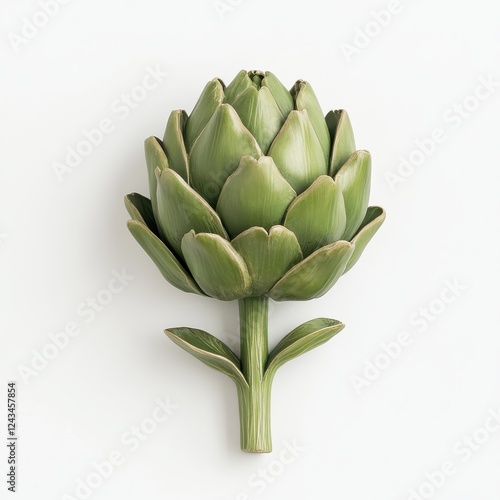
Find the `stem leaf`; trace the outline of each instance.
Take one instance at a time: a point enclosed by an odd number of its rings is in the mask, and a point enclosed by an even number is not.
[[[316,318],[300,325],[287,335],[280,341],[269,355],[265,373],[265,377],[273,377],[279,367],[290,360],[313,349],[326,342],[343,329],[345,325],[339,321],[333,319],[323,318]]]
[[[248,388],[248,384],[241,370],[240,360],[226,344],[212,335],[202,330],[192,328],[183,327],[179,328],[171,328],[165,330],[166,335],[175,343],[183,349],[188,352],[208,366],[227,375],[234,380],[236,384],[242,388]]]

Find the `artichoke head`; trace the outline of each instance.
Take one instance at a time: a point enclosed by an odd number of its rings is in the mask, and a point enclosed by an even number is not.
[[[386,217],[383,208],[367,206],[370,189],[371,159],[368,151],[356,150],[350,119],[344,110],[330,111],[325,117],[310,84],[300,79],[289,92],[272,73],[242,70],[227,87],[217,78],[207,83],[190,116],[183,110],[172,111],[163,138],[151,137],[144,141],[150,193],[150,199],[136,193],[126,196],[125,203],[132,220],[128,224],[130,231],[169,282],[181,290],[226,300],[234,300],[254,296],[266,296],[276,300],[307,300],[324,295],[342,275],[353,266]]]

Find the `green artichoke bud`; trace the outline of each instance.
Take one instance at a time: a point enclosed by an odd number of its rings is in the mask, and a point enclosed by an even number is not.
[[[240,359],[218,339],[199,329],[170,329],[165,332],[171,339],[209,365],[231,376],[238,386],[242,424],[242,448],[248,451],[269,451],[268,402],[271,380],[278,365],[324,342],[344,326],[339,322],[322,318],[307,323],[290,333],[270,355],[267,351],[267,300],[307,300],[322,296],[353,266],[386,217],[383,208],[368,206],[372,157],[366,150],[356,150],[350,119],[344,110],[330,111],[325,117],[310,84],[300,79],[289,92],[271,72],[241,71],[227,87],[217,78],[207,84],[190,115],[182,110],[172,111],[163,138],[150,137],[144,142],[151,199],[135,193],[126,196],[126,206],[132,219],[128,224],[130,231],[169,282],[180,290],[225,300],[240,300],[242,350]]]

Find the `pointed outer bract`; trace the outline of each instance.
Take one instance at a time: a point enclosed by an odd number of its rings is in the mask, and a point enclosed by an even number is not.
[[[171,284],[182,291],[204,295],[202,291],[195,282],[188,272],[184,268],[164,243],[145,226],[141,221],[131,220],[126,224],[133,236],[153,261],[165,279]]]
[[[267,87],[261,87],[258,91],[253,85],[239,95],[238,99],[232,105],[243,123],[256,139],[262,150],[265,154],[273,140],[281,128],[285,120],[272,95]]]
[[[145,140],[144,147],[145,145],[145,153],[148,175],[149,188],[153,210],[156,216],[156,198],[157,184],[155,172],[156,168],[162,170],[169,167],[169,164],[163,148],[162,141],[154,136],[151,136]]]
[[[330,168],[329,173],[333,178],[356,149],[354,136],[351,123],[348,115],[345,110],[335,110],[328,113],[325,118],[330,134],[332,146],[332,150],[330,160]]]
[[[300,111],[304,109],[307,110],[310,121],[316,133],[322,147],[325,158],[329,159],[331,141],[329,131],[321,107],[315,94],[310,84],[304,81],[300,80],[293,86],[291,93],[295,101],[295,109]]]
[[[286,275],[277,282],[267,295],[276,301],[295,300],[308,300],[322,296],[331,288],[342,274],[348,261],[354,250],[354,245],[345,241],[337,241],[337,242],[321,248],[288,271]]]
[[[207,124],[218,107],[222,103],[224,96],[224,89],[223,84],[219,79],[215,78],[206,85],[192,112],[189,116],[186,123],[184,136],[186,148],[189,153],[195,141]]]
[[[196,234],[192,230],[182,238],[182,252],[188,267],[197,283],[207,295],[223,300],[233,300],[247,297],[251,290],[251,280],[245,262],[228,241],[217,235],[204,233]]]
[[[218,215],[208,203],[182,179],[180,175],[170,169],[164,169],[158,180],[157,198],[158,210],[157,218],[160,231],[170,246],[178,255],[182,255],[181,250],[181,241],[184,235],[193,229],[197,232],[215,233],[227,239],[227,234]]]
[[[302,253],[295,235],[283,226],[275,226],[270,229],[269,233],[261,227],[253,227],[240,234],[231,242],[236,251],[242,256],[246,263],[252,280],[252,295],[259,296],[267,292],[286,272],[303,259]]]
[[[346,227],[342,239],[350,241],[358,229],[365,216],[369,201],[371,172],[371,156],[368,151],[360,150],[353,153],[337,174],[334,179],[341,186],[344,199],[346,214]]]
[[[190,156],[190,177],[193,188],[205,198],[211,205],[215,206],[221,190],[226,180],[237,168],[243,156],[249,155],[255,158],[262,156],[261,150],[255,139],[245,127],[231,105],[223,104],[218,108],[192,148]]]
[[[327,162],[318,138],[311,124],[306,110],[300,111],[294,110],[289,115],[285,123],[270,147],[268,155],[272,157],[280,171],[297,193],[302,193],[318,177],[327,173]]]
[[[225,89],[224,94],[224,103],[228,103],[232,105],[241,93],[247,89],[253,86],[252,82],[246,70],[241,70]]]
[[[248,384],[241,371],[240,361],[231,349],[227,345],[217,338],[202,330],[183,327],[185,328],[172,328],[165,330],[166,335],[176,344],[208,366],[225,374],[234,380],[235,383],[242,388],[248,388]]]
[[[265,377],[272,379],[278,368],[288,361],[305,353],[325,343],[344,328],[344,324],[336,320],[325,318],[316,318],[305,323],[296,328],[282,339],[276,346],[269,355],[265,373]]]
[[[274,225],[281,224],[285,211],[296,196],[295,192],[281,174],[271,158],[264,156],[256,160],[249,156],[244,156],[241,160],[239,167],[226,181],[219,197],[216,209],[222,220],[224,225],[231,237],[235,237],[243,231],[254,226],[260,226],[268,230]]]
[[[168,159],[170,168],[177,172],[185,181],[189,183],[189,176],[188,157],[184,141],[183,133],[188,116],[184,110],[176,110],[171,113],[168,121],[163,139],[163,147]]]
[[[344,202],[340,185],[334,182],[330,176],[322,175],[305,191],[292,202],[287,211],[283,225],[294,232],[301,246],[304,256],[307,256],[319,248],[339,240],[344,232],[346,221]]]
[[[155,235],[159,234],[152,207],[151,200],[138,193],[132,193],[124,197],[125,205],[128,212],[132,219],[144,223]]]
[[[351,269],[358,260],[369,242],[378,230],[386,218],[386,214],[383,208],[374,206],[372,207],[368,207],[366,215],[362,223],[360,228],[351,242],[354,246],[354,251],[348,262],[344,273]]]
[[[284,118],[286,118],[290,112],[294,109],[294,101],[292,96],[286,88],[278,79],[274,74],[270,72],[266,72],[264,78],[261,83],[262,87],[267,87],[270,91],[272,95]]]

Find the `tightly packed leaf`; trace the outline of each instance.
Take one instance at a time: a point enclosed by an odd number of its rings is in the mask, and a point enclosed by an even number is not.
[[[368,151],[356,150],[350,119],[344,110],[330,111],[324,116],[311,85],[299,79],[289,92],[271,72],[241,71],[227,87],[217,78],[207,84],[190,115],[182,110],[172,111],[163,138],[151,137],[144,141],[151,200],[134,192],[126,197],[126,206],[133,220],[128,223],[130,231],[169,282],[181,290],[227,300],[264,296],[277,300],[308,300],[325,294],[342,275],[353,266],[386,217],[382,207],[368,207],[370,187],[371,159]]]

